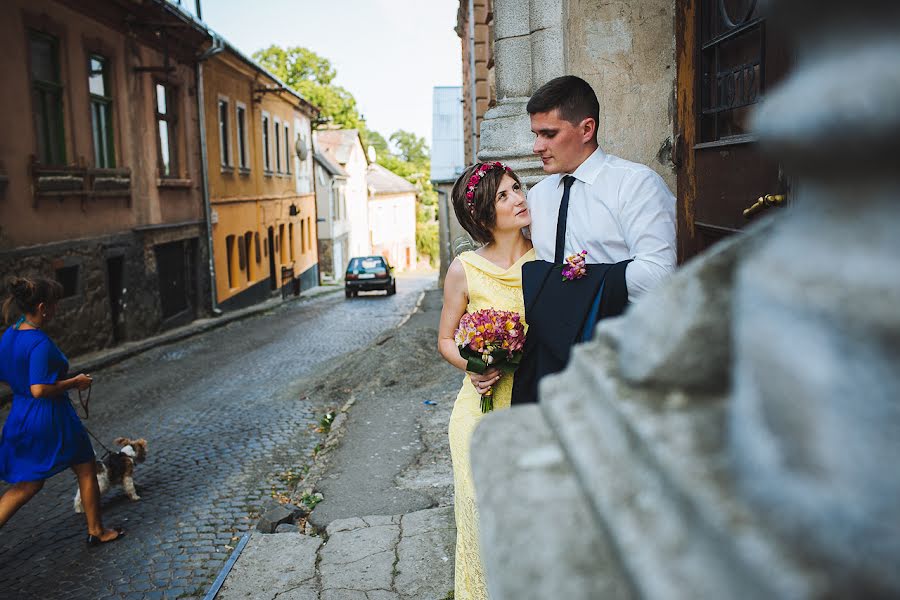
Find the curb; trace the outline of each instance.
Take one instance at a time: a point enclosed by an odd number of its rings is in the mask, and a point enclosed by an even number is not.
[[[349,398],[341,407],[331,425],[327,436],[320,451],[316,455],[308,473],[296,486],[290,497],[291,504],[301,505],[301,498],[307,495],[313,495],[317,484],[325,474],[328,464],[328,457],[340,442],[345,433],[345,424],[349,410],[355,403],[356,399],[355,394],[351,393]],[[394,330],[401,328],[411,317],[419,311],[428,289],[420,293],[416,303],[412,310],[402,318],[400,322],[395,326]],[[307,519],[303,533],[309,534],[326,533],[318,530]],[[372,345],[379,345],[391,338],[395,334],[386,332],[374,341]]]

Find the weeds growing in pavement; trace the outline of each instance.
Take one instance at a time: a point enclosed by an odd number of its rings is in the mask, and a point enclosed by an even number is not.
[[[319,426],[317,431],[321,433],[326,434],[330,432],[331,426],[334,420],[336,415],[334,411],[328,411],[320,418],[319,422]]]
[[[308,492],[303,494],[300,498],[300,503],[307,507],[311,512],[319,502],[323,499],[320,495],[309,493]]]

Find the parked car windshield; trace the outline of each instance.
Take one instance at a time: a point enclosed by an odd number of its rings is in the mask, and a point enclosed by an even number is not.
[[[347,271],[368,272],[373,272],[377,270],[386,270],[385,260],[381,257],[358,257],[352,259],[348,265]]]

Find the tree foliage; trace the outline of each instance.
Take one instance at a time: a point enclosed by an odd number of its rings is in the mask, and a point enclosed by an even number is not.
[[[418,136],[414,133],[402,130],[398,130],[391,135],[390,139],[397,148],[399,152],[399,156],[403,161],[422,166],[430,165],[430,161],[429,152],[424,138]]]
[[[279,78],[311,103],[320,109],[322,118],[343,128],[365,130],[365,122],[358,109],[356,101],[352,94],[344,88],[333,83],[336,71],[329,60],[306,48],[297,46],[286,48],[273,45],[253,53],[253,59]]]

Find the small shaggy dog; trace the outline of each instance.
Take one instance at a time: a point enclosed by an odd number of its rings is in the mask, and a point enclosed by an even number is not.
[[[133,473],[135,464],[144,462],[147,452],[147,442],[143,439],[132,440],[124,437],[114,439],[114,444],[120,446],[119,452],[115,454],[110,454],[102,461],[97,461],[97,477],[101,496],[113,485],[121,484],[130,500],[136,501],[140,499],[134,486]],[[80,489],[74,499],[74,509],[78,514],[84,511],[82,503]]]

